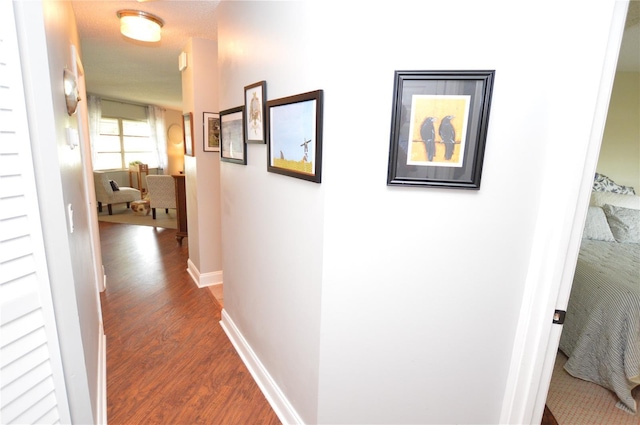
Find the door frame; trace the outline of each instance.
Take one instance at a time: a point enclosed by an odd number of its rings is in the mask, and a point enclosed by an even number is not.
[[[598,160],[618,59],[629,4],[629,0],[615,0],[614,4],[606,55],[601,76],[595,113],[593,118],[589,142],[578,186],[573,198],[566,200],[563,211],[559,211],[552,195],[553,181],[544,186],[541,202],[539,224],[549,223],[548,214],[554,214],[559,227],[537,226],[528,275],[518,322],[500,422],[510,424],[539,424],[542,418],[559,343],[562,327],[551,323],[555,309],[566,310],[571,288],[594,176]]]

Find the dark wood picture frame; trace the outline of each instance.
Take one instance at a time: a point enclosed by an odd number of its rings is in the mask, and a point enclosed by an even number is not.
[[[194,133],[193,128],[193,114],[191,112],[183,114],[183,129],[184,151],[185,156],[194,156],[194,144],[193,137]]]
[[[391,186],[414,186],[471,189],[479,189],[488,128],[490,107],[495,71],[491,70],[475,71],[395,71],[394,80],[392,119],[387,184]]]
[[[222,161],[246,165],[247,163],[246,146],[244,134],[243,112],[244,108],[242,105],[238,107],[232,108],[220,112],[220,159]]]
[[[267,135],[266,104],[266,81],[261,81],[256,83],[249,85],[244,88],[244,111],[245,135],[247,143],[256,143],[265,144]]]
[[[267,167],[268,171],[321,184],[322,159],[323,90],[314,91],[269,101],[267,103],[268,141],[268,158]]]
[[[206,152],[218,152],[220,149],[220,117],[218,113],[203,112],[203,150]]]

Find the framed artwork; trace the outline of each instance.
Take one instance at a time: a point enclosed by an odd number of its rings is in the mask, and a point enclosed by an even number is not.
[[[220,152],[222,161],[243,164],[247,164],[246,153],[246,146],[244,136],[243,113],[244,108],[241,106],[221,111],[220,114],[220,139],[221,147]]]
[[[220,119],[219,114],[215,113],[203,112],[203,147],[205,152],[216,152],[220,150]]]
[[[322,157],[322,126],[323,90],[318,90],[289,97],[273,100],[267,102],[268,140],[268,158],[267,171],[306,180],[317,183],[321,183]]]
[[[488,127],[491,98],[495,70],[480,71],[395,71],[387,185],[479,189]]]
[[[188,156],[194,156],[193,129],[193,116],[190,112],[183,115],[183,125],[184,147],[184,154]]]
[[[266,143],[266,110],[265,106],[266,98],[266,81],[261,81],[243,88],[245,93],[244,114],[246,143]]]

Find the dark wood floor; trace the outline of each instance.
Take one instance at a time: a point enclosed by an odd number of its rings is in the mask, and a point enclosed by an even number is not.
[[[545,406],[543,417],[541,423],[541,425],[559,425],[552,413],[546,405]]]
[[[233,347],[219,324],[221,309],[209,290],[197,288],[186,272],[188,244],[179,245],[175,239],[175,230],[133,225],[99,222],[103,261],[107,278],[107,289],[101,296],[105,333],[107,337],[107,412],[109,425],[158,424],[259,424],[264,425],[281,424]],[[559,425],[546,407],[541,425]]]
[[[175,239],[175,230],[141,226],[99,222],[104,266],[107,277],[107,289],[101,296],[105,332],[107,339],[107,412],[109,424],[281,424],[229,341],[219,323],[221,310],[208,289],[198,289],[187,274],[188,244],[178,245]]]

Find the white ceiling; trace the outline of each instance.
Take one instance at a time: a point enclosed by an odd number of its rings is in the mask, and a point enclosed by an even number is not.
[[[108,98],[158,105],[171,109],[182,110],[181,74],[178,68],[178,57],[190,38],[198,38],[215,40],[217,36],[215,13],[219,0],[163,0],[149,1],[123,0],[119,1],[101,0],[72,0],[81,42],[81,56],[84,69],[87,91]],[[151,13],[161,18],[164,22],[161,41],[157,43],[147,43],[135,41],[121,35],[119,31],[119,20],[116,12],[123,9],[136,9]]]
[[[178,57],[190,37],[217,40],[217,30],[215,13],[220,0],[124,0],[120,1],[102,0],[72,0],[81,42],[81,52],[88,92],[110,98],[160,106],[182,111],[181,75],[178,69]],[[119,21],[115,13],[122,9],[136,9],[151,13],[163,19],[162,40],[157,43],[146,43],[134,41],[119,34]],[[628,72],[640,72],[640,0],[631,0],[617,70]]]

